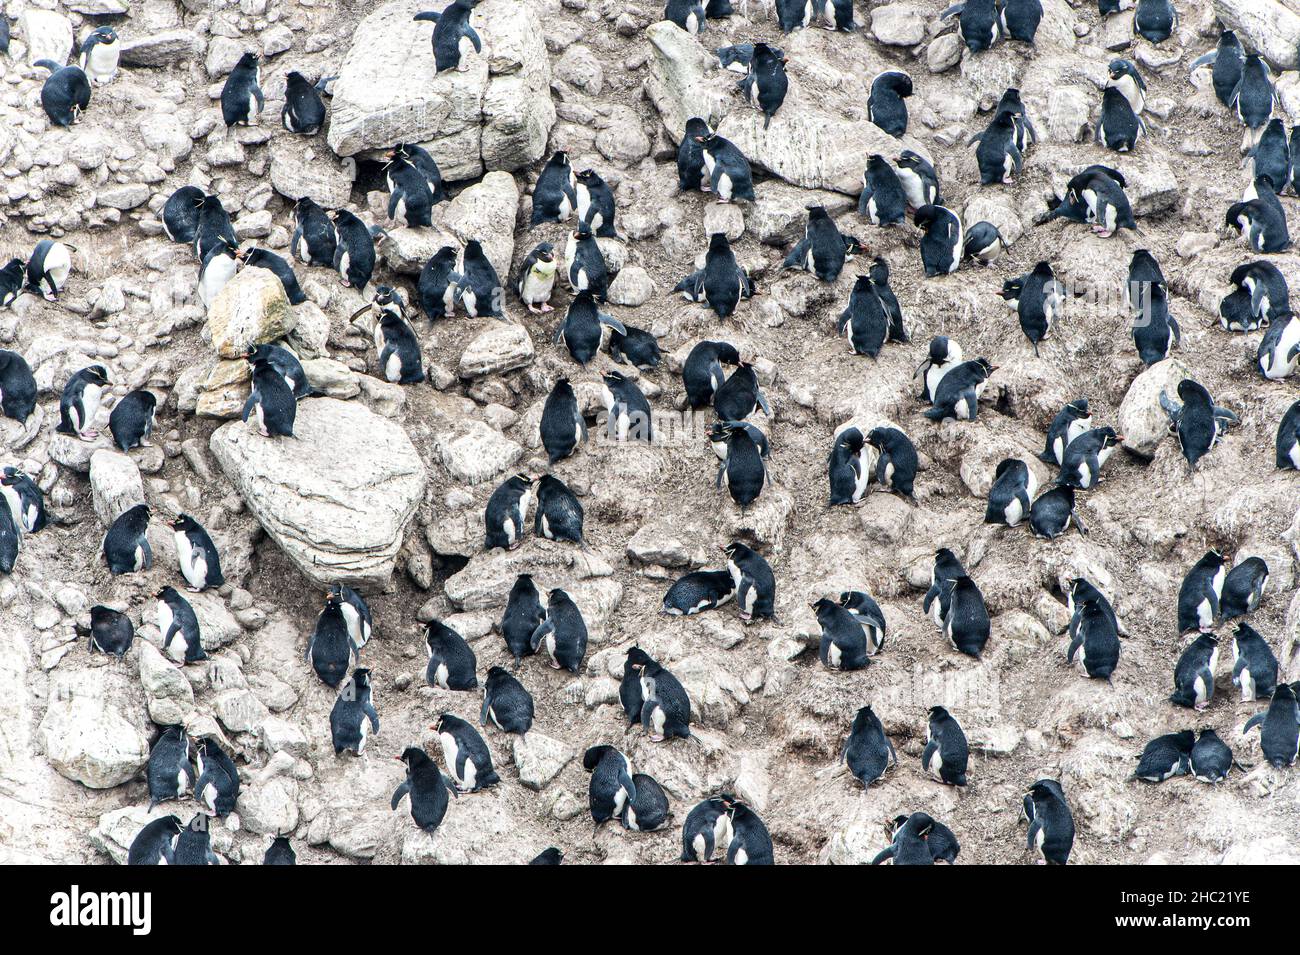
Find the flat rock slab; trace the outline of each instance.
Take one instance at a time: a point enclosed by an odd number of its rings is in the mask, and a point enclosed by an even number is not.
[[[336,581],[371,591],[385,588],[389,583],[405,529],[422,498],[426,482],[424,465],[401,425],[372,413],[361,404],[320,397],[299,402],[294,439],[265,438],[240,421],[219,427],[210,440],[210,450],[266,531],[314,585],[325,586]]]

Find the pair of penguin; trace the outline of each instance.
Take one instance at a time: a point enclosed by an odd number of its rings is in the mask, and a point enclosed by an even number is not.
[[[255,416],[259,433],[264,437],[293,437],[297,410],[297,378],[292,386],[284,373],[284,361],[274,352],[259,352],[255,350],[245,356],[250,365],[252,383],[250,393],[241,411],[240,418],[245,422]],[[301,381],[306,386],[305,373]]]
[[[939,863],[954,864],[960,851],[960,844],[951,830],[924,812],[917,812],[910,815],[899,815],[885,825],[885,830],[890,842],[889,846],[874,857],[871,864],[878,865],[888,862],[894,865],[931,865]]]
[[[1067,608],[1070,614],[1068,633],[1070,640],[1066,653],[1066,664],[1074,664],[1076,660],[1087,677],[1109,681],[1118,663],[1121,651],[1119,639],[1121,631],[1113,606],[1101,590],[1083,577],[1072,579],[1067,593]]]
[[[923,610],[942,630],[955,650],[979,659],[988,640],[991,628],[990,618],[982,593],[954,553],[949,548],[940,548],[936,552],[931,575],[931,584],[923,599]]]
[[[534,521],[534,533],[552,540],[562,540],[583,544],[583,508],[571,490],[554,476],[544,475],[535,482],[527,475],[514,475],[494,490],[485,509],[484,518],[486,527],[485,546],[489,549],[500,547],[514,550],[522,541],[529,508],[535,500],[537,506]]]
[[[38,532],[46,526],[48,519],[41,490],[31,477],[13,466],[6,466],[0,473],[0,573],[11,574],[17,561],[23,534]]]
[[[548,594],[542,618],[529,637],[529,648],[533,654],[545,649],[552,668],[566,670],[571,673],[578,673],[586,653],[589,639],[587,624],[579,607],[567,592],[559,588],[554,588]]]
[[[585,751],[582,765],[591,775],[588,796],[589,809],[593,822],[597,828],[611,819],[618,819],[625,829],[633,831],[654,831],[666,824],[670,816],[668,799],[659,783],[647,774],[633,773],[631,763],[627,756],[612,746],[599,744]]]
[[[729,792],[707,798],[691,809],[683,824],[681,862],[707,864],[717,861],[735,865],[774,865],[774,852],[770,834],[759,815],[747,804]]]
[[[988,383],[989,377],[996,368],[983,357],[963,361],[960,345],[945,336],[936,336],[929,345],[926,358],[917,369],[916,375],[925,374],[922,397],[931,402],[931,407],[922,413],[926,418],[935,422],[950,420],[974,421],[977,417],[979,401]]]
[[[1229,621],[1252,613],[1258,608],[1267,585],[1269,570],[1267,563],[1260,557],[1248,557],[1229,570],[1225,557],[1212,549],[1199,559],[1187,573],[1180,587],[1177,604],[1179,633],[1194,631],[1209,632],[1217,620]]]
[[[1258,174],[1248,187],[1241,201],[1231,204],[1225,214],[1224,226],[1237,232],[1241,242],[1257,252],[1266,253],[1278,253],[1290,248],[1292,242],[1287,225],[1286,215],[1270,178]]]
[[[1285,322],[1290,313],[1288,282],[1275,264],[1264,260],[1242,263],[1231,274],[1229,280],[1235,288],[1219,303],[1220,325],[1226,330],[1234,332],[1251,332],[1271,325],[1274,320]]]
[[[1073,815],[1059,781],[1045,778],[1035,782],[1024,796],[1021,805],[1021,818],[1028,822],[1027,849],[1037,854],[1036,864],[1066,865],[1072,850],[1076,831]]]
[[[628,651],[619,690],[619,698],[630,727],[639,723],[651,741],[658,742],[675,738],[690,739],[691,706],[688,694],[677,678],[638,646],[634,646]]]
[[[863,435],[860,429],[850,426],[837,430],[828,461],[828,472],[830,487],[830,505],[857,504],[866,496],[870,483],[875,483],[914,502],[914,484],[919,466],[919,460],[914,444],[904,432],[894,427],[878,427]]]
[[[53,239],[42,239],[37,243],[25,264],[21,259],[13,258],[0,271],[0,307],[10,306],[24,291],[38,294],[48,301],[57,301],[58,293],[65,287],[72,270],[71,252],[76,251],[74,247]]]
[[[944,10],[940,15],[941,21],[957,16],[959,35],[970,52],[979,53],[988,49],[1002,37],[1032,44],[1043,15],[1041,0],[1002,0],[1001,4],[992,0],[965,0]]]
[[[868,273],[858,275],[846,307],[838,319],[837,330],[848,342],[852,353],[876,358],[887,341],[906,343],[911,341],[905,328],[900,304],[889,284],[889,265],[882,257],[876,257]]]

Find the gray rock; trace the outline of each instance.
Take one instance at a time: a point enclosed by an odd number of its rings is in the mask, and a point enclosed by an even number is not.
[[[72,24],[68,18],[59,13],[28,6],[18,18],[18,30],[27,45],[27,61],[29,65],[43,59],[49,59],[61,64],[66,63],[74,48],[75,42]]]
[[[474,24],[484,44],[483,55],[470,54],[468,71],[435,73],[427,26],[410,22],[420,8],[419,0],[397,0],[377,9],[359,23],[334,87],[328,143],[338,155],[347,156],[403,141],[424,143],[439,164],[443,175],[451,181],[477,177],[486,169],[515,169],[541,158],[556,114],[550,96],[551,69],[536,8],[503,0],[487,0],[475,9]]]
[[[271,342],[283,337],[295,328],[297,314],[289,305],[282,283],[271,271],[261,268],[245,268],[226,284],[214,298],[208,309],[208,328],[214,350],[225,359],[241,359],[250,345]]]
[[[1237,30],[1248,50],[1259,51],[1274,67],[1284,70],[1300,70],[1300,12],[1276,0],[1212,0],[1213,11],[1225,28]]]
[[[326,208],[336,208],[348,204],[352,187],[351,164],[339,162],[336,157],[322,150],[315,140],[286,136],[277,136],[270,145],[270,181],[276,191],[292,201],[307,196]]]
[[[152,67],[162,67],[173,66],[184,60],[197,58],[203,55],[205,43],[196,32],[186,29],[175,29],[132,39],[123,38],[120,59],[124,65]]]
[[[917,45],[924,39],[926,31],[926,15],[910,5],[902,3],[891,3],[872,9],[870,16],[871,30],[874,37],[880,42],[887,45],[912,47]]]
[[[473,485],[490,480],[517,462],[524,452],[522,447],[481,421],[462,420],[448,422],[435,433],[433,446],[438,458],[456,480]]]
[[[48,763],[60,774],[93,789],[108,789],[132,779],[147,763],[149,752],[149,743],[138,726],[124,716],[123,705],[129,701],[115,684],[116,678],[104,667],[87,670],[57,671],[52,675],[48,706],[37,730]]]
[[[99,449],[92,454],[89,469],[94,508],[102,524],[107,528],[126,510],[145,501],[143,484],[138,466],[127,454],[115,450]]]
[[[485,329],[471,341],[462,354],[458,370],[459,375],[463,378],[472,379],[513,370],[530,364],[534,357],[534,344],[525,326],[493,320],[489,320]]]
[[[646,270],[639,266],[628,266],[621,270],[610,284],[608,291],[609,301],[614,304],[632,307],[640,306],[650,299],[654,292],[654,285]]]
[[[1192,376],[1186,366],[1178,359],[1168,358],[1149,367],[1134,379],[1123,399],[1118,411],[1117,430],[1124,435],[1123,445],[1134,452],[1148,457],[1153,455],[1162,438],[1168,433],[1169,418],[1158,402],[1162,391],[1176,399],[1177,386],[1183,379]]]
[[[425,481],[424,465],[402,427],[356,403],[320,398],[299,404],[294,439],[265,439],[239,421],[224,425],[211,436],[210,450],[264,529],[314,585],[325,586],[335,581],[372,591],[386,587],[391,577],[406,526],[423,496]]]
[[[520,783],[531,790],[541,790],[555,779],[576,754],[575,750],[565,742],[546,736],[533,729],[525,736],[512,736],[514,763],[519,775]]]

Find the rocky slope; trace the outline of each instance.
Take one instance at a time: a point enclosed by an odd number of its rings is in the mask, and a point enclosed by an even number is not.
[[[214,847],[229,862],[259,862],[272,833],[290,831],[301,862],[523,862],[553,844],[573,863],[675,861],[682,818],[702,797],[727,788],[752,803],[772,831],[778,862],[867,862],[885,843],[882,821],[924,808],[959,835],[963,862],[1026,862],[1019,796],[1039,776],[1061,778],[1079,826],[1075,862],[1297,862],[1298,777],[1266,767],[1242,726],[1263,704],[1241,704],[1222,664],[1218,696],[1202,715],[1166,703],[1180,649],[1174,605],[1181,577],[1208,547],[1269,561],[1270,589],[1254,619],[1292,680],[1300,679],[1300,483],[1272,466],[1276,422],[1297,395],[1297,379],[1266,383],[1251,368],[1260,335],[1232,336],[1213,324],[1231,269],[1251,256],[1221,231],[1224,210],[1244,188],[1239,125],[1188,64],[1218,38],[1216,15],[1273,58],[1284,119],[1300,123],[1299,14],[1290,0],[1181,2],[1177,33],[1158,47],[1133,37],[1128,14],[1101,20],[1093,6],[1047,0],[1037,42],[966,53],[932,0],[856,6],[858,32],[778,31],[766,3],[689,36],[648,8],[586,0],[483,0],[473,16],[486,48],[465,73],[433,75],[426,26],[409,22],[418,5],[140,0],[9,1],[14,33],[0,88],[0,223],[7,258],[52,235],[76,247],[74,275],[57,305],[26,295],[0,314],[0,346],[23,353],[40,385],[40,405],[26,426],[0,418],[0,461],[37,475],[53,515],[0,586],[0,860],[117,862],[144,821],[193,802],[149,808],[141,770],[160,723],[218,735],[235,755],[245,784],[236,814],[214,830]],[[616,188],[620,240],[601,240],[616,275],[611,312],[658,335],[666,362],[638,380],[660,417],[655,447],[596,441],[552,469],[584,498],[589,550],[529,538],[517,552],[482,550],[482,508],[495,485],[516,470],[547,471],[537,429],[544,395],[565,374],[593,412],[606,353],[582,370],[552,338],[559,315],[530,315],[510,296],[511,320],[416,321],[430,383],[401,387],[381,380],[369,331],[349,321],[366,300],[327,270],[295,266],[309,301],[292,307],[252,269],[210,313],[196,297],[197,262],[160,232],[159,209],[174,189],[191,182],[222,196],[240,238],[288,256],[292,201],[305,194],[389,228],[376,278],[405,287],[439,245],[478,238],[503,276],[543,239],[562,247],[564,226],[528,228],[531,182],[557,148]],[[426,687],[421,622],[438,617],[470,639],[482,674],[509,659],[495,625],[516,573],[572,593],[594,637],[579,677],[527,660],[520,676],[538,704],[528,741],[484,731],[504,784],[455,801],[434,837],[388,806],[404,745],[434,740],[429,725],[444,710],[473,720],[482,697]],[[1091,534],[1046,541],[980,524],[993,469],[1002,457],[1033,455],[1059,406],[1080,395],[1150,455],[1118,454],[1080,508]],[[1173,362],[1148,374],[1176,382],[1183,367],[1244,420],[1191,474],[1143,388],[1122,408],[1141,370],[1117,296],[1132,251],[1143,246],[1161,260],[1185,334]],[[703,337],[727,338],[754,360],[771,402],[772,484],[745,514],[717,490],[705,422],[682,417],[681,360]],[[1012,247],[995,265],[924,280],[913,228],[874,229],[854,212],[866,155],[906,146],[933,158],[951,209],[997,223]],[[778,268],[814,201],[889,262],[913,344],[886,346],[877,362],[850,354],[833,328],[857,272],[829,285]],[[378,634],[360,657],[374,672],[382,729],[362,759],[334,758],[327,720],[334,698],[302,658],[326,582],[342,576],[367,590]],[[922,453],[916,506],[876,491],[858,508],[826,508],[825,458],[835,429],[848,420],[892,420]],[[191,512],[215,535],[229,584],[193,599],[212,659],[179,669],[158,653],[152,594],[180,578],[165,516]],[[301,404],[299,443],[269,444],[232,422],[249,387],[237,356],[250,312],[257,339],[285,337],[325,395]],[[658,615],[668,582],[688,568],[722,566],[719,546],[739,537],[766,554],[778,579],[776,621],[744,626],[732,607],[686,620]],[[158,446],[129,453],[55,434],[62,383],[93,361],[108,366],[116,397],[145,386],[160,398]],[[590,829],[582,749],[611,741],[669,792],[675,821],[659,834]],[[73,38],[107,22],[123,38],[123,68],[72,130],[51,128],[39,106],[40,56],[67,57]],[[624,733],[616,681],[633,642],[670,667],[691,694],[700,746]],[[759,173],[754,204],[725,206],[676,189],[675,142],[688,115],[705,114],[749,155]],[[911,376],[932,335],[945,333],[998,366],[976,423],[928,423]],[[1065,666],[1061,582],[1082,574],[1109,592],[1129,632],[1113,682],[1089,681]],[[994,629],[982,662],[957,655],[920,611],[933,551],[954,548],[986,594]],[[1187,726],[1214,726],[1251,770],[1214,787],[1184,779],[1149,788],[1126,780],[1146,739]],[[817,663],[814,599],[869,588],[888,617],[888,647],[864,673],[832,673]],[[1100,160],[1127,174],[1141,231],[1101,240],[1076,223],[1035,224],[1074,171]],[[453,187],[428,230],[388,223],[376,151],[402,139],[427,142]],[[1040,135],[1015,186],[982,186],[967,142],[1008,85],[1018,85]],[[755,38],[776,41],[789,55],[792,92],[766,134],[708,51]],[[728,231],[761,291],[728,321],[669,294],[716,231]],[[1146,77],[1152,133],[1132,155],[1111,155],[1090,140],[1109,59],[1129,55]],[[1081,295],[1036,358],[997,292],[1043,258]],[[870,701],[900,753],[901,766],[870,792],[834,767],[854,712]],[[141,497],[155,507],[153,571],[113,579],[97,556],[106,521]],[[926,708],[941,702],[960,718],[973,744],[970,786],[941,787],[920,770]],[[327,131],[305,140],[278,127],[285,72],[337,79]],[[263,53],[263,124],[226,133],[216,102],[224,77],[246,49]],[[886,67],[912,74],[911,127],[900,145],[865,120],[869,80]],[[76,629],[101,602],[130,613],[141,637],[122,663],[89,654]],[[1269,257],[1292,279],[1300,274],[1295,253]]]

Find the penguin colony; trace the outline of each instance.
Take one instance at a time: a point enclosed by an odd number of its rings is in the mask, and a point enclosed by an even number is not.
[[[606,312],[613,275],[602,240],[619,240],[616,194],[597,169],[577,170],[558,149],[539,166],[529,225],[569,228],[562,246],[538,240],[514,276],[499,277],[477,238],[432,254],[412,291],[382,283],[376,245],[386,227],[303,198],[292,207],[292,262],[264,248],[243,248],[220,197],[189,185],[173,192],[160,213],[166,238],[193,251],[205,306],[244,267],[273,271],[293,305],[306,301],[296,269],[329,269],[368,299],[379,377],[414,388],[426,382],[427,346],[413,306],[431,323],[463,315],[512,321],[554,314],[552,344],[575,364],[550,386],[538,426],[549,469],[588,452],[591,366],[603,350],[618,368],[599,373],[598,400],[618,441],[656,441],[654,405],[668,378],[657,336]],[[911,254],[928,281],[993,266],[1013,249],[994,222],[967,222],[945,203],[945,158],[902,148],[864,156],[855,235],[821,205],[809,204],[804,228],[779,265],[833,284],[851,263],[863,261],[848,298],[823,316],[852,354],[876,361],[884,350],[909,348],[921,357],[911,433],[883,419],[841,424],[825,449],[825,508],[862,506],[872,494],[895,494],[909,511],[935,507],[932,447],[991,414],[1008,414],[996,364],[941,333],[914,342],[905,289],[890,274]],[[546,683],[539,667],[581,675],[592,638],[579,600],[523,571],[514,581],[498,625],[508,665],[481,667],[467,638],[437,618],[422,625],[427,685],[468,697],[456,710],[429,714],[431,746],[380,737],[382,702],[364,649],[381,631],[364,596],[339,581],[326,594],[302,656],[335,699],[328,721],[336,759],[363,758],[379,749],[405,769],[389,805],[432,834],[461,799],[514,781],[498,772],[487,738],[529,734]],[[1182,775],[1217,785],[1260,764],[1285,771],[1297,762],[1300,682],[1287,683],[1278,639],[1251,626],[1259,607],[1290,596],[1269,592],[1270,566],[1258,556],[1210,550],[1186,571],[1173,612],[1186,648],[1170,662],[1169,729],[1142,748],[1131,780],[1154,784]],[[1245,247],[1218,310],[1224,335],[1263,333],[1251,366],[1253,391],[1223,405],[1191,374],[1158,393],[1158,406],[1185,460],[1189,486],[1221,440],[1265,406],[1259,396],[1295,395],[1300,319],[1290,311],[1287,275],[1266,258],[1291,248],[1284,193],[1300,193],[1300,130],[1287,137],[1269,62],[1227,30],[1191,67],[1209,67],[1225,123],[1241,124],[1246,185],[1222,223]],[[682,863],[772,864],[780,858],[761,805],[728,784],[701,800],[684,800],[625,754],[627,732],[661,747],[714,746],[695,731],[699,710],[680,678],[631,639],[616,694],[627,729],[581,751],[593,826],[614,822],[630,833],[677,830]],[[743,517],[782,481],[771,386],[780,369],[727,339],[745,327],[747,302],[766,291],[722,231],[671,292],[708,310],[717,321],[679,364],[684,406],[704,421],[717,472],[699,485],[701,507],[725,494]],[[1141,479],[1106,466],[1126,436],[1094,420],[1087,396],[1064,401],[1046,431],[1037,462],[1011,456],[993,464],[981,539],[996,541],[1024,525],[1050,554],[1071,533],[1086,537],[1089,494],[1103,481]],[[166,576],[150,607],[90,607],[87,649],[124,660],[141,616],[156,622],[163,651],[182,668],[210,660],[189,595],[225,587],[219,546],[196,518],[181,512],[165,522],[175,541],[176,567],[156,568],[148,531],[159,521],[145,502],[116,517],[99,547],[108,574]],[[147,762],[148,805],[193,800],[188,820],[169,814],[143,826],[129,848],[131,864],[217,864],[209,830],[236,809],[242,777],[227,740],[162,725]],[[860,682],[863,706],[844,717],[836,769],[870,790],[900,773],[919,773],[941,786],[979,788],[982,769],[956,707],[935,701],[911,714],[873,710],[871,682]],[[1138,228],[1127,178],[1106,154],[1138,152],[1159,127],[1147,118],[1146,81],[1134,61],[1118,57],[1105,65],[1091,157],[1043,207],[1036,228],[1060,218],[1105,240]],[[665,588],[662,615],[734,614],[746,628],[795,612],[763,546],[741,534]],[[808,662],[849,680],[916,634],[862,587],[808,596]],[[514,551],[531,535],[589,552],[582,497],[557,474],[518,472],[496,486],[483,511],[484,547]],[[971,540],[936,550],[915,619],[929,618],[962,666],[978,666],[997,635]],[[1060,666],[1115,687],[1129,633],[1103,580],[1064,579]],[[721,204],[754,203],[770,182],[734,142],[696,116],[686,121],[676,156],[679,189]],[[1000,363],[1071,359],[1051,349],[1072,297],[1052,261],[1017,262],[999,292],[1028,343],[1022,355],[1005,348]],[[53,126],[74,127],[119,73],[117,33],[101,25],[84,36],[71,66],[44,59],[40,106]],[[1184,339],[1157,248],[1133,250],[1124,287],[1136,355],[1145,367],[1168,360]],[[292,351],[265,343],[247,351],[253,386],[242,415],[265,441],[293,440],[296,405],[316,394]],[[970,139],[981,188],[1011,188],[1033,162],[1039,134],[1017,88],[1008,88]],[[740,73],[736,93],[775,136],[798,60],[768,38],[718,47],[717,68]],[[434,207],[450,198],[434,156],[415,143],[382,143],[389,223],[431,227]],[[1068,863],[1077,837],[1070,793],[1060,778],[1025,778],[1016,802],[1028,861]],[[972,57],[1009,42],[1031,50],[1044,13],[1039,0],[969,0],[941,12]],[[944,824],[941,800],[882,822],[886,844],[872,864],[955,863],[963,834]],[[54,304],[78,275],[77,248],[46,238],[0,270],[0,308],[29,293]],[[4,467],[0,520],[0,572],[21,577],[23,546],[49,523],[42,486],[16,466]],[[412,20],[431,23],[435,70],[465,72],[485,46],[471,22],[477,0],[458,0]],[[87,365],[63,385],[56,432],[89,441],[113,383],[105,366]],[[328,120],[329,77],[317,83],[290,69],[280,124],[287,136],[316,136]],[[247,51],[228,76],[219,99],[225,126],[257,125],[264,106],[261,57]],[[898,139],[909,131],[907,101],[925,81],[891,68],[873,80],[865,120]],[[114,401],[107,427],[122,453],[148,447],[158,423],[158,395],[137,388]],[[853,4],[775,0],[775,22],[784,35],[820,24],[859,44]],[[37,382],[21,353],[0,350],[0,408],[22,424],[36,409]],[[725,0],[669,0],[663,17],[695,36],[713,20],[746,22]],[[1139,0],[1131,16],[1134,35],[1158,46],[1175,35],[1179,13],[1168,0]],[[1278,419],[1275,446],[1258,450],[1280,471],[1300,471],[1300,399]],[[1216,695],[1221,641],[1231,641],[1231,684],[1252,713],[1241,726]],[[265,864],[294,864],[294,840],[281,833],[266,846]],[[900,757],[896,728],[907,722],[922,746]],[[569,847],[540,848],[533,864],[558,864]],[[1259,731],[1259,760],[1245,760],[1246,735]],[[881,255],[885,229],[906,236]]]

